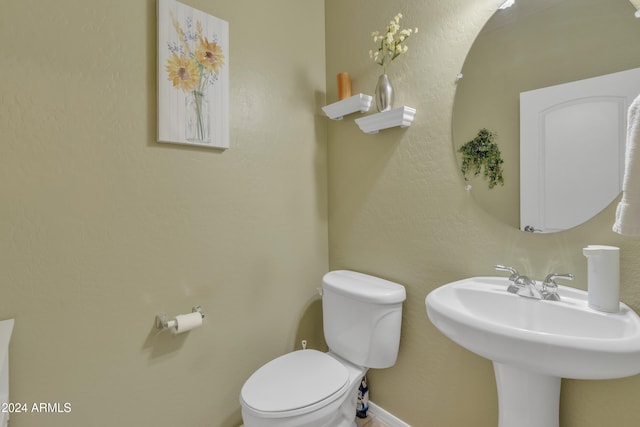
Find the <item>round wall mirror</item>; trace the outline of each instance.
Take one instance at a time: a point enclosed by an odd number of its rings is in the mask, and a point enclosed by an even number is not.
[[[497,10],[478,35],[466,58],[457,86],[453,114],[453,142],[460,165],[462,160],[461,148],[488,132],[500,151],[503,183],[492,184],[482,173],[475,177],[472,171],[465,175],[467,188],[482,207],[501,221],[524,231],[537,232],[553,232],[565,230],[588,220],[615,201],[621,190],[624,165],[624,144],[626,133],[626,108],[640,92],[640,59],[636,45],[640,37],[640,19],[635,18],[636,8],[627,0],[516,0],[511,7]]]

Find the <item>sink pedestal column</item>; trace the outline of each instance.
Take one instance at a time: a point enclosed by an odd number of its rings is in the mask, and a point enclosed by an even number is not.
[[[561,378],[542,375],[504,364],[493,362],[498,394],[499,410],[499,427],[559,427],[559,405]]]

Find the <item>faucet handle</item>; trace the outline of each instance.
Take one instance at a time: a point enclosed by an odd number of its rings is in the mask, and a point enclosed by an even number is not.
[[[575,275],[568,273],[559,274],[555,273],[551,273],[546,276],[546,277],[543,284],[552,285],[557,285],[557,284],[554,279],[562,279],[573,280]]]
[[[503,271],[511,273],[509,280],[515,281],[516,280],[520,277],[520,275],[517,269],[509,266],[499,265],[495,265],[495,270],[499,271]]]
[[[507,291],[511,293],[518,293],[518,292],[522,286],[521,277],[517,269],[507,266],[499,265],[495,265],[495,269],[499,271],[505,271],[511,273],[509,277],[509,281],[511,282],[508,287]]]
[[[546,277],[542,285],[542,296],[544,300],[560,301],[560,297],[557,292],[558,288],[558,285],[555,281],[555,279],[562,279],[573,280],[575,275],[567,273],[563,274],[550,273]]]

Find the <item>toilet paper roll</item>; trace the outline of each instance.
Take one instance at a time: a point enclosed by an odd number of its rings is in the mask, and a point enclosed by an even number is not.
[[[179,334],[193,329],[198,327],[202,325],[203,321],[201,313],[197,312],[187,314],[177,315],[175,319],[176,321],[176,327],[171,331],[175,334]]]

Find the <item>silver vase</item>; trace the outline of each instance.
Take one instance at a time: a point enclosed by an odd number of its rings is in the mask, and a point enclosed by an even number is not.
[[[381,74],[378,79],[375,91],[375,95],[376,105],[379,112],[389,111],[393,108],[394,98],[394,90],[390,80],[387,74]]]

